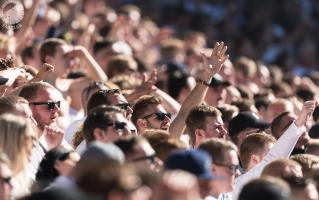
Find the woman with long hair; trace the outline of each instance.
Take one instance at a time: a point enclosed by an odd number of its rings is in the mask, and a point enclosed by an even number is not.
[[[27,174],[27,166],[31,155],[32,149],[37,139],[36,129],[32,126],[31,122],[21,117],[15,115],[9,114],[5,114],[0,116],[0,151],[7,155],[11,162],[10,166],[12,173],[13,197],[18,197],[26,194],[29,192],[31,181]]]

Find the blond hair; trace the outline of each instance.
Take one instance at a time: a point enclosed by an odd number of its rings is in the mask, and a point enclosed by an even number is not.
[[[209,139],[200,144],[198,148],[203,150],[207,152],[213,159],[213,163],[218,163],[220,164],[225,162],[225,152],[230,151],[234,151],[238,154],[238,150],[235,144],[230,141],[218,138],[212,138],[210,139]]]
[[[33,131],[31,124],[23,118],[19,116],[17,116],[10,114],[4,114],[0,116],[0,151],[6,154],[10,158],[11,162],[10,168],[12,169],[13,174],[17,174],[19,172],[25,167],[28,161],[27,144],[26,146],[27,136],[27,131]]]

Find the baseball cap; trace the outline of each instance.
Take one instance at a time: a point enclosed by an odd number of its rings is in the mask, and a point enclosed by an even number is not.
[[[257,128],[261,130],[267,129],[270,125],[270,124],[266,122],[259,119],[254,113],[250,112],[240,112],[239,114],[229,121],[229,129],[228,131],[230,136],[233,136],[239,134],[239,133],[247,128]]]
[[[220,177],[213,175],[211,170],[211,166],[212,162],[211,158],[206,152],[202,150],[193,149],[191,150],[178,150],[169,155],[167,159],[164,164],[165,168],[169,170],[181,170],[186,171],[196,176],[197,178],[207,180],[215,179],[219,179]]]
[[[222,86],[226,87],[231,85],[232,84],[228,81],[224,79],[218,74],[217,74],[213,76],[211,81],[209,85],[211,87],[215,87]]]

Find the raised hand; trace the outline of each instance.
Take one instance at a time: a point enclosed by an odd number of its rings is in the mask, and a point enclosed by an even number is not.
[[[295,122],[296,126],[298,127],[302,127],[306,123],[308,119],[312,114],[317,104],[318,103],[314,100],[310,100],[312,101],[308,101],[304,102],[302,109],[296,121]]]
[[[142,81],[141,85],[136,88],[136,92],[143,93],[141,94],[146,94],[152,92],[156,90],[156,86],[155,85],[157,81],[157,71],[155,68],[148,77],[145,73],[142,76]]]
[[[211,54],[211,56],[207,56],[206,54],[202,53],[201,54],[203,61],[203,72],[199,75],[202,76],[197,78],[201,78],[199,79],[206,81],[210,81],[211,77],[215,75],[215,74],[219,72],[225,62],[229,57],[229,56],[227,53],[226,55],[227,47],[224,43],[225,42],[216,42],[216,43]]]
[[[47,63],[44,63],[40,69],[37,74],[32,81],[40,81],[44,80],[49,73],[54,71],[54,66],[51,65]]]

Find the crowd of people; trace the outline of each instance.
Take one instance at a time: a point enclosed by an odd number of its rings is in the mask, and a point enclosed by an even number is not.
[[[147,200],[311,200],[319,200],[319,76],[317,70],[317,40],[319,8],[315,0],[254,1],[250,0],[227,1],[215,0],[168,0],[164,1],[134,0],[24,0],[5,0],[0,2],[0,200],[68,199]]]

